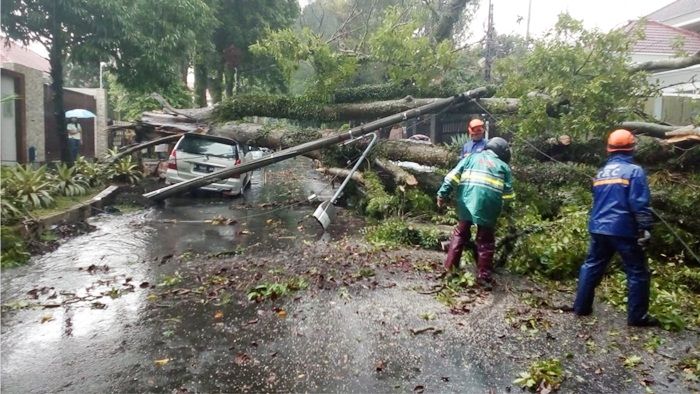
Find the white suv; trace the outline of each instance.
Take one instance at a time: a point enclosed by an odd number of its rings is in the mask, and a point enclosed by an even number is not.
[[[208,135],[188,133],[183,135],[177,143],[171,153],[168,162],[166,174],[166,184],[173,184],[187,180],[219,170],[244,163],[250,159],[250,153],[245,151],[237,141],[227,138]],[[199,188],[203,190],[222,192],[227,195],[239,195],[250,182],[251,172],[234,176],[225,180],[207,185]]]

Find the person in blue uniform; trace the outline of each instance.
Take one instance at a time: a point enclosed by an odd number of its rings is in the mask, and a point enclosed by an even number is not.
[[[469,141],[464,144],[462,151],[461,157],[463,158],[470,154],[478,153],[484,150],[488,141],[488,140],[484,138],[484,122],[480,119],[472,119],[469,123],[467,129],[470,138]]]
[[[627,279],[628,296],[627,309],[627,323],[631,326],[655,326],[659,324],[658,320],[648,314],[650,286],[650,272],[647,265],[643,248],[649,241],[651,237],[650,231],[653,221],[650,205],[650,192],[644,170],[632,161],[636,142],[634,135],[629,130],[617,129],[610,134],[607,144],[608,159],[606,163],[598,172],[593,181],[593,205],[589,221],[589,231],[591,238],[588,255],[580,269],[577,292],[574,304],[574,313],[578,315],[590,315],[592,311],[595,289],[600,282],[607,266],[616,251],[622,260]]]

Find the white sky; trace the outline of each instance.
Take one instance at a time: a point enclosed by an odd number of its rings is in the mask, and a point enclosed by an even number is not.
[[[573,17],[583,21],[585,28],[597,28],[603,31],[608,31],[613,28],[623,26],[629,21],[645,16],[673,2],[673,0],[532,0],[530,27],[530,34],[534,37],[540,36],[554,26],[560,13],[567,12]],[[494,11],[494,22],[497,33],[504,34],[518,34],[525,36],[527,28],[528,0],[492,0]],[[489,0],[480,0],[479,8],[473,20],[469,42],[482,38],[486,29]],[[519,17],[523,17],[519,24],[517,21]]]
[[[567,12],[575,18],[583,21],[586,28],[597,28],[604,31],[625,25],[629,21],[645,16],[673,2],[675,0],[532,0],[530,28],[530,34],[534,37],[538,36],[553,27],[560,13]],[[497,33],[502,34],[518,34],[525,36],[526,32],[528,8],[528,0],[492,0],[494,9],[494,22]],[[467,42],[475,42],[482,38],[486,29],[489,0],[480,0],[479,8],[475,15],[470,29],[471,35]],[[29,47],[47,58],[48,54],[40,44],[33,44]],[[311,2],[311,0],[298,0],[302,8]],[[518,23],[519,18],[523,19]]]

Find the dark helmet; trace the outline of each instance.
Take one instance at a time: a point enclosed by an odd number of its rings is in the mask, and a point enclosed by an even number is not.
[[[490,139],[486,145],[484,149],[493,151],[500,159],[508,164],[511,158],[511,153],[510,148],[508,142],[504,139],[499,137],[495,137]]]

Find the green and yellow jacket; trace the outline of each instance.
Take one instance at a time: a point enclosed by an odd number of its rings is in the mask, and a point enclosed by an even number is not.
[[[510,199],[514,198],[512,186],[512,176],[510,168],[506,163],[499,159],[495,153],[489,150],[467,156],[460,161],[457,166],[448,173],[437,193],[439,197],[444,199],[448,197],[454,187],[457,186],[457,212],[460,221],[467,221],[479,225],[493,228],[501,212],[504,199]]]

